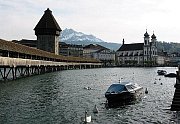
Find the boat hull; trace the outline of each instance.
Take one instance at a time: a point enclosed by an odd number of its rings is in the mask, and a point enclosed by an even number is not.
[[[143,95],[143,88],[140,88],[135,91],[131,92],[126,91],[128,92],[123,92],[115,94],[116,93],[112,94],[113,93],[109,94],[105,94],[106,99],[107,97],[107,102],[109,107],[113,107],[119,105],[117,106],[121,105],[130,104],[134,102],[135,100],[140,99]]]
[[[174,73],[170,73],[163,76],[167,77],[176,77],[178,76]]]

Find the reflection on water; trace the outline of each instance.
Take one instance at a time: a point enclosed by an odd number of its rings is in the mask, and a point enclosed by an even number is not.
[[[104,68],[100,69],[74,70],[69,70],[36,76],[26,78],[8,82],[2,83],[0,85],[0,123],[26,123],[30,124],[39,123],[47,124],[51,123],[70,124],[75,123],[73,124],[81,123],[81,117],[84,117],[84,111],[87,110],[92,117],[92,124],[106,124],[115,123],[127,124],[131,123],[135,124],[156,123],[169,124],[178,123],[179,114],[172,112],[169,110],[172,100],[174,94],[174,90],[175,78],[166,78],[162,76],[158,76],[156,72],[159,69],[164,69],[168,72],[175,72],[178,68]],[[136,102],[135,104],[114,108],[106,108],[106,99],[104,95],[107,89],[113,82],[116,82],[120,79],[124,81],[136,82],[144,88],[148,88],[149,93],[144,96],[141,101]],[[98,114],[93,114],[93,109],[95,105],[97,105],[99,112]],[[88,86],[91,89],[87,89]]]

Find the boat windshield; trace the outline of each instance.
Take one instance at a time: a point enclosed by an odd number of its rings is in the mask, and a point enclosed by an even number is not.
[[[107,92],[116,92],[127,91],[126,87],[124,86],[126,85],[118,84],[113,84],[108,88]]]

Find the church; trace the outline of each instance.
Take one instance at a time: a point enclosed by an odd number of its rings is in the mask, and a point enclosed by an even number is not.
[[[153,66],[157,65],[157,41],[156,37],[154,33],[153,34],[150,39],[150,35],[147,33],[147,29],[146,32],[144,35],[144,43],[137,43],[129,44],[125,44],[125,40],[123,38],[122,46],[117,50],[116,54],[116,58],[117,62],[116,61],[117,66]]]

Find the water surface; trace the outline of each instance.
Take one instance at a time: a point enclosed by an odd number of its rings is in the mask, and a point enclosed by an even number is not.
[[[43,124],[81,124],[81,117],[84,117],[84,112],[86,109],[92,117],[92,124],[144,124],[148,123],[157,124],[165,124],[178,123],[177,121],[176,113],[172,112],[169,110],[172,100],[174,94],[174,90],[175,78],[166,78],[162,76],[157,76],[157,69],[164,69],[168,72],[176,72],[177,68],[173,67],[165,68],[158,67],[160,68],[105,68],[95,69],[73,70],[68,70],[25,78],[14,81],[5,82],[0,84],[0,124],[16,124],[14,123],[22,124],[36,124],[34,123]],[[134,104],[116,108],[105,108],[106,99],[104,94],[110,85],[114,82],[118,82],[119,78],[123,81],[127,81],[136,82],[144,88],[148,88],[149,93],[144,96],[141,101]],[[99,112],[98,114],[93,114],[94,105],[97,105]],[[89,86],[91,90],[84,89]]]

